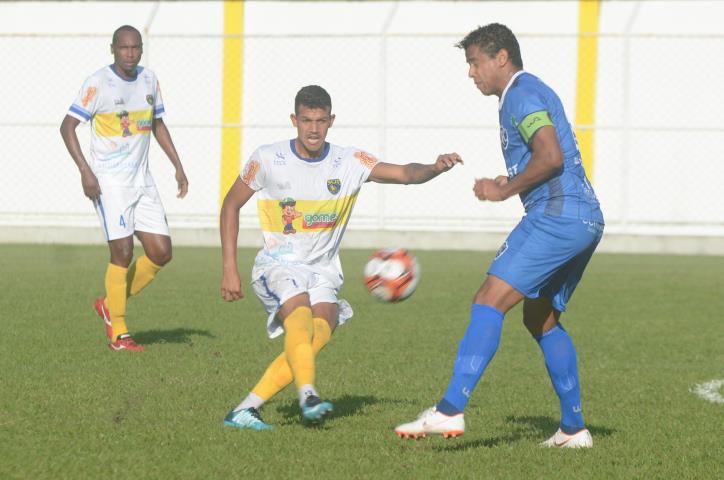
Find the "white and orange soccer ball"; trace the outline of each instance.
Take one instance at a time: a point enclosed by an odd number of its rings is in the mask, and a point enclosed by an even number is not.
[[[405,249],[395,248],[384,248],[374,252],[367,262],[364,268],[364,282],[367,289],[375,298],[385,302],[397,302],[408,298],[416,289],[420,280],[420,268],[415,256]]]

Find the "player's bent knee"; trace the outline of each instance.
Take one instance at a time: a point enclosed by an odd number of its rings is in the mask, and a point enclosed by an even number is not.
[[[111,254],[110,263],[120,266],[124,268],[128,268],[133,258],[133,251],[127,252],[116,252],[112,251]]]
[[[161,252],[147,253],[149,260],[159,267],[162,267],[169,263],[172,259],[172,252],[169,248],[169,250]]]

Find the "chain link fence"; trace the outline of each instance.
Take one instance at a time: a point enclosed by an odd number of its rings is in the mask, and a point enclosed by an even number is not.
[[[245,35],[242,86],[242,122],[232,126],[242,129],[242,163],[258,145],[296,136],[289,119],[297,89],[308,84],[321,84],[331,93],[336,121],[327,139],[336,144],[358,146],[391,163],[432,162],[439,153],[458,151],[466,165],[421,186],[365,185],[350,224],[350,230],[504,232],[515,224],[523,212],[519,202],[481,203],[471,193],[474,178],[505,173],[499,142],[496,98],[483,97],[468,78],[463,52],[453,46],[463,34],[285,35]],[[724,35],[606,35],[598,36],[597,80],[595,96],[596,124],[575,126],[595,130],[595,155],[592,176],[611,234],[724,236],[724,206],[718,186],[723,170],[721,159],[724,128],[716,119],[721,110],[724,67],[711,59],[724,58]],[[78,173],[59,136],[59,124],[86,76],[111,61],[109,35],[0,34],[0,48],[6,52],[0,111],[1,162],[4,188],[0,189],[0,225],[95,226],[97,221],[91,205],[83,196]],[[176,199],[172,167],[154,141],[151,150],[151,168],[164,201],[171,228],[216,228],[220,182],[223,35],[149,35],[144,38],[144,64],[159,76],[167,112],[165,118],[191,183],[187,199]],[[560,94],[571,122],[576,117],[577,35],[519,33],[525,69],[539,76]],[[255,207],[242,209],[242,226],[257,227]],[[88,125],[77,128],[82,147],[88,154]]]

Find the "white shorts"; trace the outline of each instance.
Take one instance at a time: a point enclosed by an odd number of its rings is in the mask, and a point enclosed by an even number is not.
[[[102,191],[98,200],[94,202],[103,230],[106,240],[109,241],[132,236],[134,232],[139,231],[170,236],[169,230],[164,209],[157,190],[155,186],[133,188],[117,187],[107,187],[101,186]]]
[[[263,265],[255,265],[255,275],[251,285],[255,293],[262,303],[268,314],[267,323],[267,331],[269,338],[274,338],[283,334],[283,327],[276,315],[281,306],[289,299],[302,293],[308,293],[311,306],[320,303],[336,303],[338,307],[338,326],[343,324],[353,316],[353,310],[347,301],[336,298],[342,283],[341,275],[338,283],[331,281],[327,275],[323,275],[304,265],[293,265],[277,263]]]

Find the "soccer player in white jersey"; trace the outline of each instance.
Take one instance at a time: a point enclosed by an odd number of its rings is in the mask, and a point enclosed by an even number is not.
[[[188,181],[168,130],[163,121],[164,106],[155,73],[138,65],[142,54],[142,40],[139,30],[125,24],[114,32],[111,47],[114,63],[99,70],[87,78],[62,123],[60,131],[68,151],[79,169],[84,193],[94,204],[110,250],[110,261],[105,274],[105,296],[97,299],[94,306],[97,313],[104,321],[110,348],[117,350],[143,351],[144,347],[137,344],[129,334],[125,320],[127,298],[138,293],[152,281],[159,270],[172,259],[172,247],[164,210],[148,166],[148,152],[151,132],[174,166],[179,199],[187,194]],[[77,125],[91,121],[91,163],[86,162],[76,132]],[[134,233],[141,243],[146,255],[137,258],[132,266]]]
[[[334,329],[352,316],[352,309],[346,301],[336,298],[344,280],[338,254],[340,242],[361,187],[366,182],[409,184],[422,184],[462,162],[456,153],[439,155],[435,163],[398,165],[381,162],[365,151],[352,147],[342,147],[325,142],[327,134],[334,121],[330,95],[322,88],[312,84],[301,89],[296,96],[291,122],[297,130],[297,138],[261,146],[253,153],[224,199],[220,219],[223,265],[221,296],[226,302],[244,298],[237,266],[236,255],[240,209],[257,192],[257,207],[265,245],[257,254],[252,272],[252,287],[268,313],[267,332],[272,338],[285,333],[284,351],[271,363],[258,383],[244,400],[225,417],[224,424],[232,427],[265,430],[272,428],[260,418],[259,409],[266,401],[294,381],[298,391],[303,423],[319,423],[333,408],[331,403],[321,400],[315,386],[315,356],[328,341]]]

